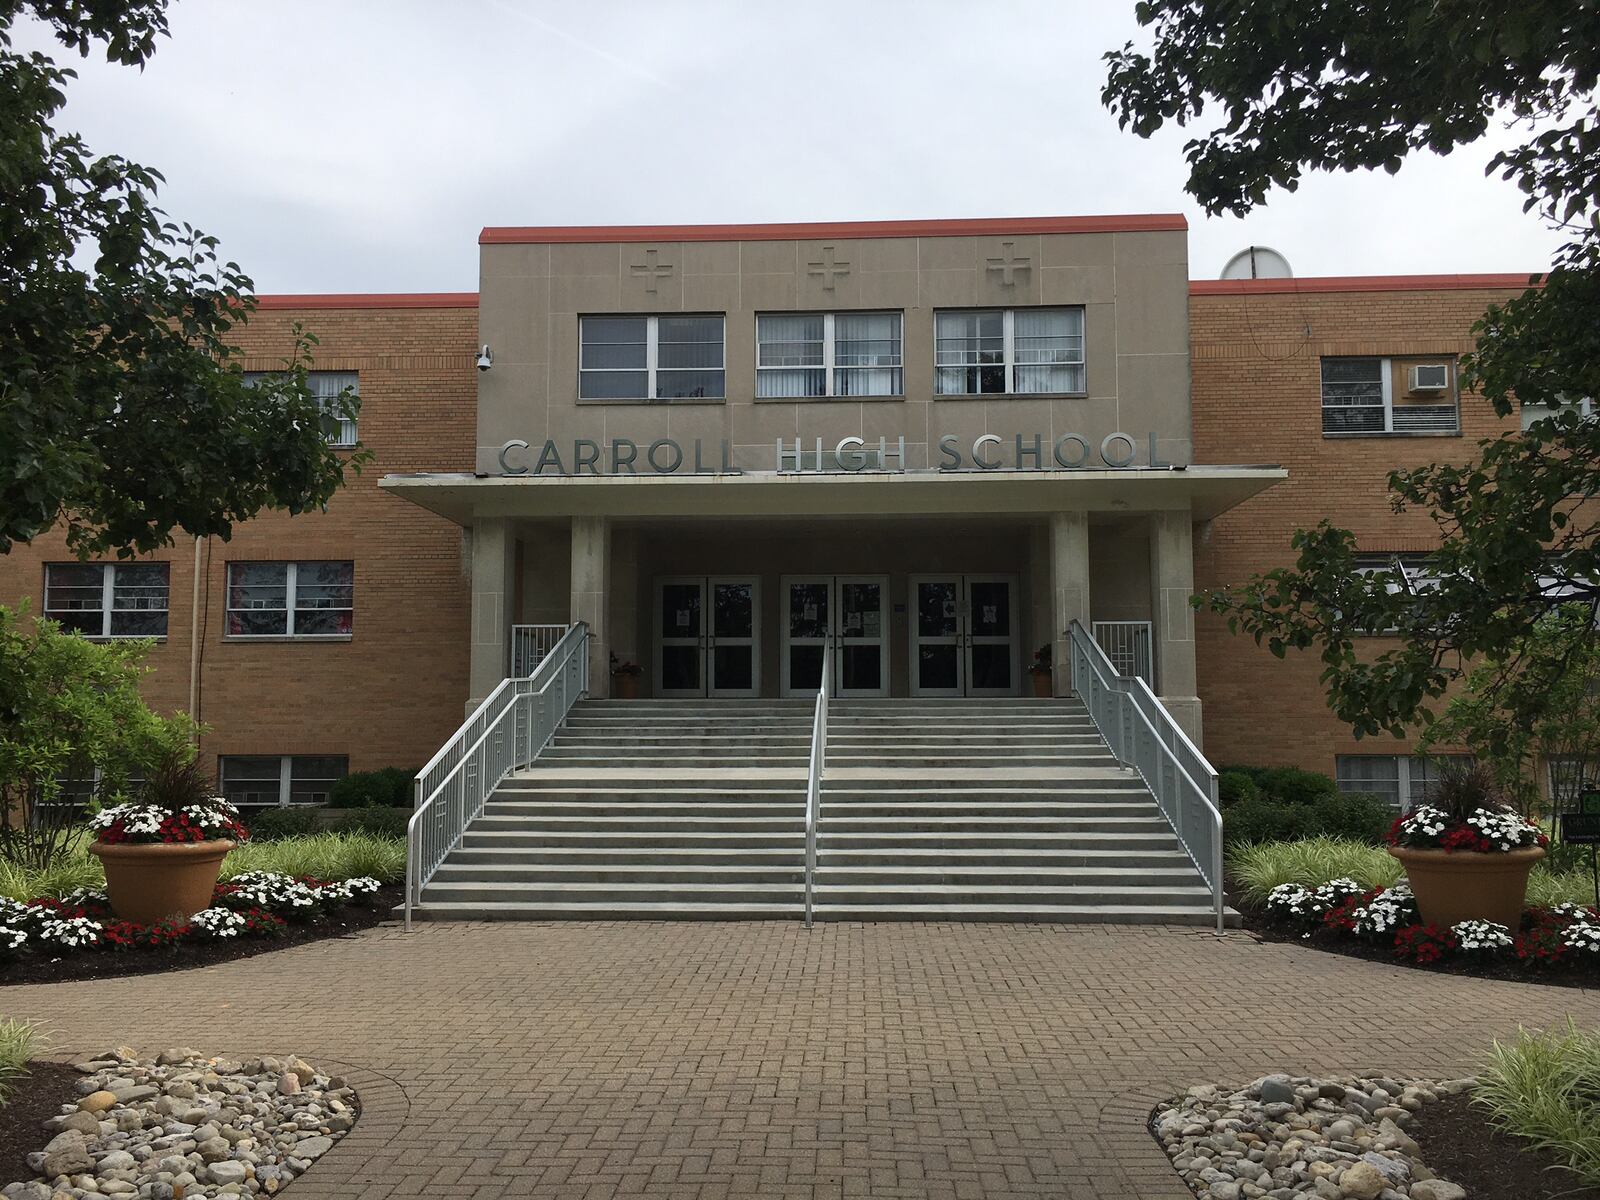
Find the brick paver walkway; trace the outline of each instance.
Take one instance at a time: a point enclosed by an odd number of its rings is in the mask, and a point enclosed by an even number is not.
[[[1600,1024],[1600,996],[1593,992],[1443,977],[1185,929],[896,924],[827,926],[710,924],[424,925],[410,936],[393,927],[199,971],[103,982],[0,989],[0,1013],[44,1020],[66,1054],[127,1042],[149,1049],[184,1043],[218,1053],[292,1052],[347,1071],[367,1106],[355,1131],[290,1192],[298,1200],[427,1197],[1045,1196],[1092,1200],[1179,1200],[1186,1196],[1143,1126],[1154,1102],[1198,1080],[1241,1082],[1273,1070],[1462,1074],[1493,1036],[1566,1018]]]

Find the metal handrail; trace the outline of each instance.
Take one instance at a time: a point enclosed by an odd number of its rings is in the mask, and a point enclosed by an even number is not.
[[[1220,813],[1217,772],[1142,678],[1120,676],[1101,646],[1076,619],[1070,625],[1073,688],[1088,708],[1093,722],[1117,759],[1137,771],[1155,798],[1159,808],[1212,893],[1217,932],[1223,932],[1224,922],[1222,817]]]
[[[829,698],[831,693],[832,643],[825,640],[821,679],[815,704],[806,796],[806,832],[804,894],[804,927],[809,930],[813,922],[813,900],[817,850],[817,837],[820,814],[820,798],[825,766]]]
[[[587,624],[575,621],[529,676],[504,679],[415,777],[415,810],[407,825],[407,861],[404,906],[405,929],[411,929],[413,907],[420,902],[422,890],[482,810],[488,798],[509,772],[526,767],[545,749],[577,699],[588,693],[589,683]]]

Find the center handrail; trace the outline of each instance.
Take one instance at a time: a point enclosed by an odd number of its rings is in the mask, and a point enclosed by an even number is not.
[[[1224,930],[1223,841],[1217,772],[1142,678],[1120,676],[1101,646],[1076,619],[1069,626],[1073,686],[1115,757],[1139,773],[1199,874],[1211,890],[1217,931]]]
[[[414,778],[415,809],[406,826],[407,853],[404,910],[405,929],[410,930],[413,910],[424,888],[449,853],[458,845],[468,825],[481,814],[490,794],[510,772],[527,766],[545,749],[577,699],[589,691],[588,625],[575,621],[528,676],[503,679]]]
[[[809,930],[813,921],[813,900],[817,850],[817,837],[820,814],[820,795],[825,767],[829,696],[831,691],[832,645],[825,640],[822,667],[822,674],[814,709],[812,736],[808,772],[805,830],[806,834],[804,888],[804,927]]]

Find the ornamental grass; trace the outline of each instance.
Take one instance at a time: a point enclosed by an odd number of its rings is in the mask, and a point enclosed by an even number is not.
[[[35,1023],[8,1018],[0,1020],[0,1106],[7,1102],[18,1079],[27,1074],[27,1063],[43,1051],[46,1040]]]
[[[1368,888],[1386,888],[1404,877],[1404,868],[1385,849],[1343,839],[1314,838],[1290,842],[1271,842],[1233,848],[1228,852],[1227,869],[1248,902],[1261,904],[1274,887],[1288,882],[1314,888],[1340,878],[1352,879]],[[1526,903],[1530,907],[1552,907],[1565,903],[1592,905],[1595,901],[1594,879],[1588,870],[1550,871],[1542,863],[1536,864],[1529,878]]]
[[[268,871],[327,880],[371,876],[385,883],[400,882],[405,874],[405,839],[356,831],[332,831],[269,842],[246,842],[229,853],[222,866],[223,880],[247,871]],[[0,859],[0,896],[25,903],[39,897],[59,897],[80,889],[101,889],[106,884],[99,860],[88,853],[90,838],[86,835],[73,842],[50,867],[41,869]]]
[[[1495,1125],[1553,1154],[1587,1185],[1600,1185],[1600,1035],[1581,1031],[1569,1020],[1566,1030],[1537,1033],[1521,1029],[1510,1043],[1494,1042],[1486,1068],[1480,1074],[1474,1100],[1487,1108]]]

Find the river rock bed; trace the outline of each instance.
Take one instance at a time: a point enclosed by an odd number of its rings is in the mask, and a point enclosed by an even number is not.
[[[3,1200],[197,1200],[202,1197],[274,1195],[302,1173],[351,1129],[358,1115],[357,1095],[340,1078],[325,1076],[297,1056],[232,1060],[208,1057],[188,1048],[169,1049],[150,1059],[124,1047],[73,1065],[83,1076],[76,1084],[77,1100],[44,1122],[45,1147],[27,1158],[37,1177],[0,1187]]]
[[[1336,1077],[1319,1079],[1278,1074],[1264,1077],[1233,1093],[1214,1085],[1197,1086],[1152,1114],[1151,1129],[1189,1189],[1204,1200],[1289,1200],[1294,1197],[1314,1197],[1320,1200],[1464,1200],[1465,1190],[1453,1182],[1437,1178],[1421,1159],[1421,1150],[1405,1130],[1415,1112],[1431,1101],[1470,1089],[1474,1081],[1410,1082],[1381,1077]]]

